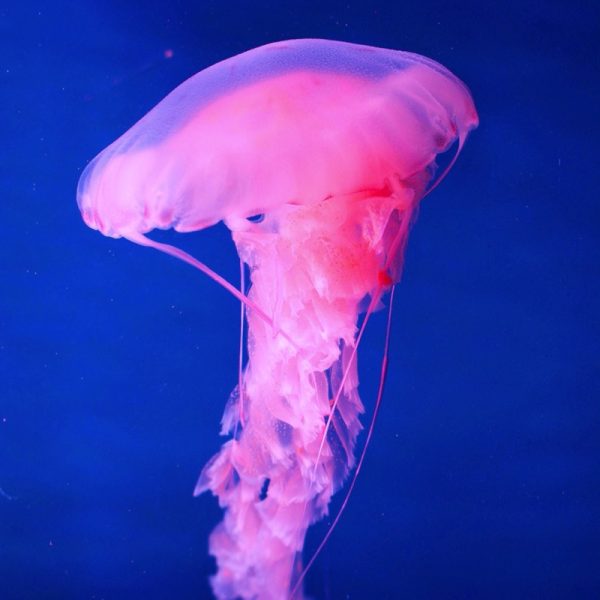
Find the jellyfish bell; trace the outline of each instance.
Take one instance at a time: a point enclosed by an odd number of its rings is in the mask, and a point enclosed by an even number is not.
[[[87,224],[115,237],[131,232],[146,232],[159,227],[191,232],[225,219],[231,222],[290,203],[316,203],[325,197],[378,188],[392,173],[404,180],[421,171],[456,139],[463,140],[478,121],[473,103],[463,84],[440,65],[415,54],[322,40],[298,40],[267,45],[216,64],[188,79],[89,164],[81,179],[77,197]]]
[[[437,156],[456,144],[458,154],[468,134],[479,122],[468,88],[440,64],[415,54],[324,40],[293,40],[260,47],[205,69],[182,84],[87,166],[78,185],[78,203],[86,224],[108,236],[121,237],[168,252],[209,274],[248,306],[248,361],[223,416],[224,433],[236,433],[204,468],[195,491],[212,490],[225,510],[224,520],[210,536],[210,550],[217,560],[218,571],[211,581],[217,598],[301,598],[301,553],[307,526],[326,515],[331,495],[341,487],[355,463],[354,453],[363,407],[358,395],[357,350],[367,319],[399,276],[408,232],[420,200],[437,184],[453,163],[434,179]],[[246,295],[179,248],[156,242],[145,235],[154,229],[200,230],[223,220],[230,229],[241,260],[251,269],[251,287]],[[359,328],[359,313],[366,312]]]

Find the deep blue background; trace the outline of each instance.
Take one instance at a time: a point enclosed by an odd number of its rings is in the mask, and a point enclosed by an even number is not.
[[[441,61],[469,84],[482,118],[450,176],[423,204],[408,247],[405,276],[398,290],[389,382],[375,437],[355,492],[342,521],[308,578],[308,590],[317,598],[600,598],[599,239],[598,177],[600,17],[598,2],[351,1],[285,2],[248,1],[39,3],[23,0],[0,7],[0,233],[0,598],[209,598],[206,538],[220,516],[214,498],[190,496],[199,470],[219,446],[218,420],[236,378],[237,304],[226,292],[181,262],[126,242],[106,239],[82,225],[75,202],[75,185],[84,165],[186,77],[219,60],[266,42],[295,37],[323,37],[415,51]],[[179,236],[179,243],[234,282],[239,268],[226,229],[221,226],[197,235]],[[361,367],[364,402],[372,408],[383,324],[380,314],[364,344]],[[323,527],[309,537],[313,548]]]

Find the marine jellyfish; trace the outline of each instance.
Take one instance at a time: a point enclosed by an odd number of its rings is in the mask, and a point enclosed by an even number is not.
[[[354,470],[352,488],[366,448],[357,461],[354,454],[364,409],[358,392],[357,351],[367,321],[399,279],[409,230],[421,199],[432,190],[448,171],[478,119],[471,95],[463,83],[440,64],[417,54],[326,40],[306,39],[267,44],[209,67],[184,82],[87,166],[78,185],[77,200],[85,223],[107,236],[119,237],[172,254],[208,274],[241,300],[247,324],[247,362],[243,366],[240,353],[238,382],[227,403],[221,425],[227,441],[203,469],[194,493],[211,490],[225,514],[210,536],[209,549],[218,566],[210,581],[216,598],[274,600],[303,597],[302,551],[307,528],[328,513],[330,500]],[[243,269],[250,273],[250,286],[235,287],[204,264],[178,248],[154,240],[146,234],[157,228],[193,233],[222,221],[230,229]],[[436,158],[453,147],[456,153],[446,168],[436,170]],[[385,353],[374,415],[379,407],[387,363]],[[374,416],[365,439],[371,438]]]

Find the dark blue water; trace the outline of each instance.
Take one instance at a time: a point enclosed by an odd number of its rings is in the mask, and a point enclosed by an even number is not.
[[[209,598],[207,536],[221,516],[213,498],[190,495],[200,468],[219,446],[218,421],[236,378],[238,304],[226,292],[181,262],[126,242],[106,239],[83,226],[75,204],[75,185],[85,164],[187,76],[221,59],[269,41],[297,37],[322,37],[414,51],[441,61],[470,85],[482,120],[449,177],[424,203],[408,248],[405,276],[398,290],[388,387],[372,447],[345,516],[307,579],[307,590],[318,599],[473,598],[600,598],[599,219],[597,145],[600,135],[600,9],[595,2],[303,2],[32,2],[25,0],[0,7],[0,186],[0,599]],[[239,268],[226,229],[218,227],[198,235],[180,236],[182,245],[234,282]],[[365,404],[372,409],[382,337],[381,314],[364,342],[361,370]],[[324,527],[310,535],[309,548],[317,543]]]

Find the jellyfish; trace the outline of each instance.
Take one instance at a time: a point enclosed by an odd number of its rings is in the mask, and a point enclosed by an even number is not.
[[[76,197],[85,223],[103,234],[167,252],[206,273],[240,300],[246,322],[247,361],[238,356],[238,381],[223,411],[222,432],[228,439],[201,472],[194,494],[212,491],[225,514],[210,536],[209,549],[218,566],[210,581],[216,598],[274,600],[304,598],[302,550],[308,527],[328,514],[331,496],[343,486],[353,471],[352,488],[367,445],[357,461],[355,453],[364,408],[358,393],[357,351],[369,316],[381,307],[400,277],[405,245],[421,199],[431,191],[449,170],[478,118],[467,86],[440,64],[417,54],[328,40],[302,39],[268,44],[211,66],[185,81],[88,165],[80,178]],[[242,285],[234,286],[196,258],[174,246],[158,242],[147,234],[156,228],[194,233],[222,221],[230,229],[242,266]],[[374,414],[378,409],[388,362],[385,350]],[[437,156],[455,148],[454,157],[444,169],[437,168]],[[372,433],[374,415],[368,428],[367,443]]]

